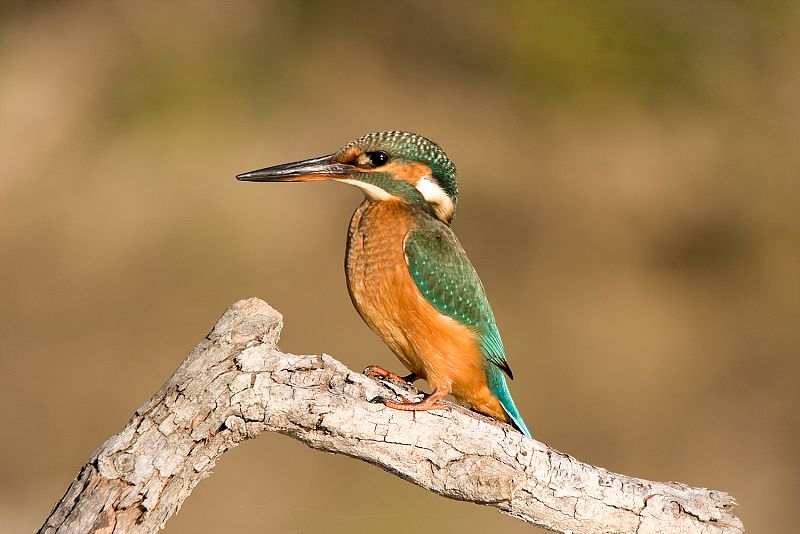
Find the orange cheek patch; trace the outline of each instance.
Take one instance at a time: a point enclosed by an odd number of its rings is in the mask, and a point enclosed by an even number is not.
[[[431,168],[427,165],[417,162],[404,162],[392,161],[387,164],[375,170],[375,172],[387,172],[393,175],[397,179],[410,183],[412,185],[416,185],[422,177],[430,177],[432,174]]]

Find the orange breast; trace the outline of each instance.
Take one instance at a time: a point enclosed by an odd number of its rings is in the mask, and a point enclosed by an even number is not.
[[[349,230],[347,255],[345,263],[348,287],[352,301],[365,322],[381,337],[408,370],[427,380],[433,389],[445,389],[476,410],[504,421],[509,421],[499,402],[488,389],[479,341],[474,331],[437,311],[419,292],[407,268],[404,252],[404,239],[408,232],[415,227],[415,218],[419,216],[412,207],[398,201],[377,201],[366,200],[353,215]]]

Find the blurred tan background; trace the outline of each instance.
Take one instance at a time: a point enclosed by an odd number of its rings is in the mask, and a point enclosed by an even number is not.
[[[0,531],[24,532],[36,529],[95,447],[122,427],[134,410],[158,388],[229,304],[243,297],[260,296],[286,315],[281,347],[294,353],[331,353],[356,370],[374,362],[395,370],[401,366],[351,309],[342,267],[346,225],[362,194],[339,184],[265,185],[236,183],[237,172],[331,152],[354,137],[379,129],[415,130],[441,143],[458,167],[462,197],[454,226],[487,287],[516,377],[510,388],[535,437],[580,459],[634,476],[725,489],[739,499],[738,512],[750,532],[785,532],[800,496],[800,332],[800,60],[800,9],[794,1],[446,2],[98,2],[5,2],[0,10],[0,315]],[[362,463],[313,451],[283,436],[266,435],[229,453],[168,525],[167,532],[441,532],[528,532],[536,530],[487,508],[445,500]]]

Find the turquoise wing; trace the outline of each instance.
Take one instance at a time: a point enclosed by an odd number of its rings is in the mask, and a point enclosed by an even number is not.
[[[512,399],[503,375],[504,371],[513,378],[505,357],[504,348],[489,304],[479,277],[452,231],[442,224],[428,224],[412,230],[406,236],[404,248],[407,265],[412,278],[420,292],[439,312],[475,330],[480,340],[482,353],[489,364],[485,366],[488,386],[518,429],[527,436],[531,435]]]
[[[475,270],[455,236],[449,228],[439,225],[427,228],[417,228],[410,231],[405,240],[404,250],[409,271],[417,287],[422,294],[438,311],[475,330],[479,337],[484,357],[490,362],[513,378],[512,373],[507,363],[503,345],[493,314],[481,282]]]

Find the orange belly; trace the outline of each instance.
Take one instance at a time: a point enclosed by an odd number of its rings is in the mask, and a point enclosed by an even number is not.
[[[427,381],[432,388],[445,390],[477,411],[506,422],[510,421],[496,397],[489,391],[479,340],[474,331],[437,311],[418,290],[408,270],[404,253],[404,239],[408,232],[415,227],[415,209],[399,202],[366,200],[354,214],[349,229],[347,255],[345,263],[348,286],[351,298],[360,315],[373,331],[381,337],[407,369]]]

